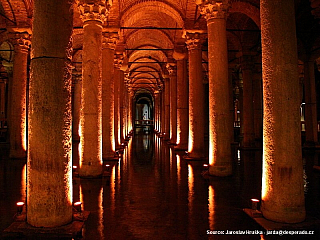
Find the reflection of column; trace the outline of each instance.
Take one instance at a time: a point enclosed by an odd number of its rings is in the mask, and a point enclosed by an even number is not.
[[[318,142],[317,116],[316,92],[315,82],[314,65],[314,61],[308,60],[310,61],[305,62],[304,64],[305,94],[305,129],[306,139],[305,146],[307,146],[314,147]]]
[[[200,158],[204,157],[204,125],[205,121],[204,104],[204,89],[202,75],[202,61],[201,42],[200,33],[198,32],[192,33],[187,31],[186,36],[186,42],[189,53],[189,128],[188,151],[188,156],[191,158]]]
[[[221,1],[206,1],[200,5],[201,14],[204,14],[207,21],[208,39],[209,80],[209,165],[210,163],[209,172],[211,175],[224,176],[230,175],[232,172],[231,140],[232,134],[232,125],[229,107],[229,100],[228,63],[226,24],[227,10],[229,6],[228,0],[223,0]]]
[[[188,150],[188,87],[187,66],[186,55],[184,47],[181,49],[175,49],[173,56],[177,62],[177,145],[175,149],[180,150]]]
[[[83,57],[82,74],[83,78],[82,87],[81,118],[81,137],[80,142],[81,146],[79,175],[83,177],[95,177],[102,174],[102,97],[102,81],[101,77],[102,73],[101,67],[102,63],[102,24],[105,18],[105,12],[106,10],[104,1],[94,1],[94,3],[84,3],[79,5],[80,12],[84,23],[83,28]]]
[[[102,141],[103,139],[102,148],[102,158],[104,159],[113,158],[115,150],[114,129],[114,80],[113,76],[114,66],[114,52],[118,38],[118,32],[104,32],[102,56]]]
[[[299,82],[297,68],[298,61],[297,54],[294,1],[276,1],[260,0],[261,26],[263,81],[264,114],[263,129],[263,166],[262,189],[262,199],[261,210],[264,217],[273,221],[293,223],[305,220],[305,211],[303,181],[303,170],[301,148],[300,115],[299,110],[300,106],[299,89]],[[275,71],[280,68],[282,71]]]
[[[176,64],[174,63],[169,63],[168,62],[167,67],[170,77],[170,143],[175,145],[176,144],[177,136],[177,77]]]
[[[164,135],[164,140],[169,140],[170,138],[170,80],[169,78],[165,78],[165,84],[164,95],[164,115],[165,119],[164,122],[165,124],[164,129],[165,137]]]
[[[72,119],[71,106],[71,74],[72,18],[70,11],[72,7],[71,1],[60,1],[59,5],[55,1],[43,0],[34,0],[34,6],[31,66],[29,96],[28,131],[28,158],[27,167],[28,171],[27,178],[27,201],[27,223],[36,227],[55,227],[67,224],[72,221],[72,163],[71,154],[72,136],[71,123]],[[50,9],[55,11],[40,11],[44,9]]]
[[[27,77],[27,61],[28,53],[30,42],[28,33],[18,34],[18,33],[13,37],[16,37],[15,42],[15,53],[13,67],[13,75],[11,89],[12,98],[10,104],[11,102],[10,131],[10,158],[22,158],[26,157],[26,99]]]
[[[80,135],[79,131],[80,127],[80,115],[81,101],[82,77],[81,73],[75,73],[77,74],[73,74],[72,78],[73,78],[74,87],[73,106],[73,123],[72,127],[73,133],[73,141],[79,142],[80,140]]]
[[[243,84],[243,103],[242,108],[243,122],[241,122],[241,126],[243,129],[243,136],[242,147],[246,148],[255,147],[254,119],[253,92],[253,75],[252,70],[254,66],[252,60],[252,53],[243,52],[241,58],[241,64]]]

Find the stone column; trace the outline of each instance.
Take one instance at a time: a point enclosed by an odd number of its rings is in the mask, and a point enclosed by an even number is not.
[[[177,137],[177,70],[176,63],[168,63],[167,65],[167,69],[169,73],[170,77],[170,144],[175,145],[176,145]]]
[[[80,73],[74,73],[72,77],[73,79],[74,88],[73,101],[73,123],[72,127],[73,133],[73,141],[78,142],[80,141],[80,117],[81,101],[82,81],[82,74]]]
[[[159,132],[158,123],[159,123],[158,119],[159,113],[158,109],[159,107],[159,92],[157,89],[154,93],[154,128],[156,132]]]
[[[55,227],[65,225],[72,221],[72,136],[71,125],[72,121],[71,104],[71,83],[72,27],[72,15],[70,11],[72,5],[71,1],[34,0],[33,17],[33,32],[31,54],[31,66],[29,96],[28,129],[27,193],[27,223],[35,227]]]
[[[260,0],[261,26],[262,50],[264,119],[263,124],[263,162],[262,185],[262,199],[261,210],[264,217],[273,221],[291,223],[300,222],[305,219],[305,210],[303,180],[303,171],[301,146],[300,107],[298,69],[297,48],[295,20],[294,1],[278,1]]]
[[[119,100],[119,104],[120,116],[119,120],[120,128],[120,142],[123,143],[125,139],[125,105],[124,107],[125,101],[125,90],[124,77],[124,73],[122,70],[120,73],[120,79]]]
[[[255,143],[254,120],[254,112],[253,89],[253,75],[252,71],[254,67],[252,56],[252,53],[248,52],[243,52],[241,58],[241,65],[243,84],[243,101],[242,108],[243,122],[241,122],[241,127],[243,130],[242,148],[251,148],[255,147]]]
[[[165,82],[164,85],[165,85],[164,90],[164,135],[164,140],[168,141],[170,138],[170,78],[166,77],[164,81]]]
[[[121,54],[116,54],[114,58],[114,68],[115,66],[114,73],[114,130],[115,148],[119,150],[121,143],[120,124],[120,87],[121,71],[120,69],[123,62],[123,55]]]
[[[118,38],[119,40],[118,32],[110,31],[103,33],[103,37],[102,62],[102,141],[102,157],[104,160],[113,158],[115,153],[114,122],[114,79],[113,75],[114,69],[114,52]]]
[[[82,177],[96,177],[102,175],[102,26],[108,10],[105,6],[105,1],[96,0],[89,3],[83,3],[87,1],[80,1],[79,6],[80,11],[83,22],[83,52],[82,57],[83,61],[82,70],[83,79],[82,86],[81,118],[80,157],[80,162],[79,175]]]
[[[200,32],[195,32],[188,31],[186,34],[186,42],[188,50],[189,58],[189,127],[188,150],[188,157],[197,159],[204,157],[204,125],[205,121],[204,104],[204,89],[202,75],[202,64],[201,37]]]
[[[184,47],[175,49],[173,56],[177,62],[177,119],[177,146],[174,148],[177,150],[188,150],[188,123],[189,119],[188,114],[188,85],[187,66],[186,55]]]
[[[10,158],[26,158],[26,136],[27,134],[26,129],[27,125],[26,112],[26,106],[27,74],[27,64],[28,52],[30,44],[30,37],[28,33],[17,33],[13,35],[15,44],[14,45],[15,51],[13,67],[13,75],[11,89],[12,98],[10,104],[11,102],[10,127]]]
[[[207,0],[209,1],[204,1],[199,5],[201,13],[204,15],[207,21],[208,39],[208,50],[209,72],[209,166],[209,172],[211,175],[222,176],[227,176],[232,174],[232,156],[231,152],[232,121],[229,108],[230,104],[228,76],[228,55],[227,48],[226,25],[226,20],[228,8],[229,7],[228,0],[216,1]]]
[[[256,147],[261,148],[262,146],[262,138],[263,120],[263,116],[262,89],[262,85],[261,68],[259,67],[254,73],[254,115],[255,133],[255,137]]]
[[[316,93],[314,65],[314,61],[310,60],[304,63],[304,71],[305,93],[305,129],[306,139],[305,146],[308,147],[314,147],[319,144],[318,143],[317,109]]]

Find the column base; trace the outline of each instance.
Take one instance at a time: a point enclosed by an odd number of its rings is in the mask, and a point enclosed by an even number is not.
[[[177,145],[173,148],[177,151],[186,151],[188,148],[187,144],[183,145],[184,144],[179,144]]]
[[[232,165],[230,164],[231,165],[227,165],[213,166],[209,165],[209,175],[213,176],[217,176],[222,177],[231,176],[232,174]]]
[[[294,207],[284,206],[282,207],[282,211],[273,211],[272,209],[268,209],[265,204],[262,200],[261,206],[261,210],[263,217],[267,219],[275,222],[288,223],[297,223],[302,222],[304,221],[306,217],[306,213],[304,209],[304,205],[303,207]],[[273,203],[269,203],[270,206]],[[279,209],[278,207],[277,210]]]
[[[88,166],[82,167],[79,168],[79,177],[82,178],[99,178],[101,177],[103,172],[102,165],[98,166],[100,167],[92,167]]]
[[[14,159],[22,159],[27,157],[26,151],[22,150],[21,151],[13,150],[15,151],[10,151],[9,156],[9,158]]]
[[[205,158],[205,156],[201,153],[194,153],[194,152],[192,153],[186,152],[186,155],[182,157],[184,158],[182,159],[191,160],[204,160]]]

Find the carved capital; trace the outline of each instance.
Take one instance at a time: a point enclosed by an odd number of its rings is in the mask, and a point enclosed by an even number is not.
[[[124,58],[123,54],[115,54],[114,57],[114,64],[115,68],[120,69],[123,63],[124,59]]]
[[[177,68],[176,63],[167,63],[166,67],[170,76],[176,76]]]
[[[104,32],[102,33],[103,35],[103,41],[102,45],[103,49],[110,49],[115,50],[117,42],[119,41],[119,36],[118,32]]]
[[[190,50],[194,50],[196,49],[201,50],[201,46],[203,39],[200,33],[198,32],[186,32],[185,35],[187,47],[190,52]]]
[[[10,33],[10,38],[11,38],[14,45],[15,52],[29,53],[28,52],[29,48],[31,44],[31,36],[29,33],[25,32],[21,33],[15,32],[14,33]]]
[[[213,19],[225,19],[227,18],[228,10],[230,7],[229,1],[227,0],[197,0],[196,2],[200,9],[201,14],[205,16],[206,20],[209,21]]]
[[[80,12],[81,18],[83,22],[92,21],[97,21],[102,23],[105,21],[106,17],[109,13],[112,3],[112,1],[100,0],[91,1],[85,0],[79,0],[78,3],[78,7]]]

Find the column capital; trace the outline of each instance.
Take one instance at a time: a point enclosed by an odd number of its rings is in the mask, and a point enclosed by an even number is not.
[[[118,31],[107,31],[102,33],[103,37],[102,48],[105,49],[109,49],[114,50],[116,49],[116,45],[119,40],[119,35]]]
[[[200,13],[206,17],[207,22],[214,19],[225,19],[227,18],[228,10],[230,7],[229,1],[227,0],[196,0],[196,4],[198,5],[200,9]]]
[[[166,64],[166,67],[168,72],[170,76],[176,76],[177,70],[177,66],[175,62],[170,62]]]
[[[83,22],[92,21],[97,21],[101,23],[105,22],[106,17],[109,13],[110,9],[112,5],[112,1],[110,0],[97,0],[93,1],[83,0],[77,0],[77,4],[80,12],[80,16]]]
[[[31,34],[30,34],[27,32],[13,32],[9,34],[11,40],[14,46],[15,53],[16,52],[23,52],[27,53],[31,44]]]
[[[123,63],[124,59],[124,55],[121,53],[116,53],[114,56],[114,64],[115,68],[120,69]]]
[[[186,40],[187,47],[190,52],[190,50],[194,50],[196,49],[201,50],[201,45],[203,41],[203,36],[201,34],[204,32],[202,31],[194,31],[185,30],[184,35],[184,36]]]
[[[186,59],[187,55],[186,48],[184,44],[179,44],[174,47],[173,58],[178,61],[181,60]]]

